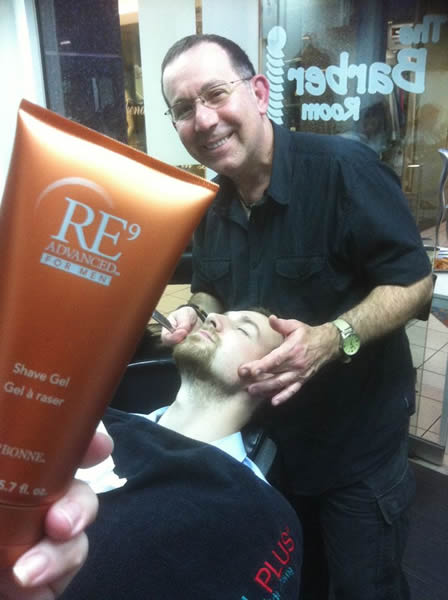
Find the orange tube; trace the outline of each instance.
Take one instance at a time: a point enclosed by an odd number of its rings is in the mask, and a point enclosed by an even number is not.
[[[0,214],[0,568],[11,565],[15,559],[42,536],[44,517],[49,505],[64,492],[73,475],[172,272],[193,231],[218,189],[216,185],[160,162],[122,144],[23,100],[19,109],[15,143]]]

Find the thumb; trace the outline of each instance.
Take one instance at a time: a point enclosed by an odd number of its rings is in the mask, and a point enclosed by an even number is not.
[[[298,327],[303,324],[299,321],[294,319],[285,319],[279,318],[272,314],[269,318],[269,323],[272,328],[273,329],[285,337],[286,337],[298,328]]]

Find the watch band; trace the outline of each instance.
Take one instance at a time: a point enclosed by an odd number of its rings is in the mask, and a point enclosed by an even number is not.
[[[342,357],[342,361],[345,363],[349,363],[354,355],[358,352],[360,345],[360,340],[358,335],[350,323],[340,317],[331,322],[338,329],[340,336],[340,341],[339,346]]]
[[[348,322],[341,318],[338,318],[332,321],[332,322],[337,328],[342,335],[343,336],[347,337],[346,336],[355,331],[354,330],[353,328]]]

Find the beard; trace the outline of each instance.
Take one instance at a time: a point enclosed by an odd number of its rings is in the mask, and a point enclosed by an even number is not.
[[[216,344],[207,343],[197,334],[193,333],[188,336],[181,342],[174,347],[173,352],[173,357],[181,374],[186,376],[205,381],[209,381],[212,377],[211,370],[211,366],[216,350]]]
[[[219,339],[215,339],[214,343],[204,342],[204,340],[198,333],[192,333],[183,341],[175,346],[173,350],[173,356],[181,376],[181,379],[186,379],[192,381],[201,381],[206,384],[209,391],[210,399],[213,400],[214,396],[232,395],[240,389],[240,382],[226,379],[225,374],[217,372],[213,367],[213,361],[220,344]]]

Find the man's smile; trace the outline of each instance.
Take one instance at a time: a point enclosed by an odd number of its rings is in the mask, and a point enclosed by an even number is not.
[[[214,142],[211,142],[207,144],[204,144],[204,148],[208,150],[214,150],[220,147],[226,143],[230,138],[232,134],[230,134]]]

